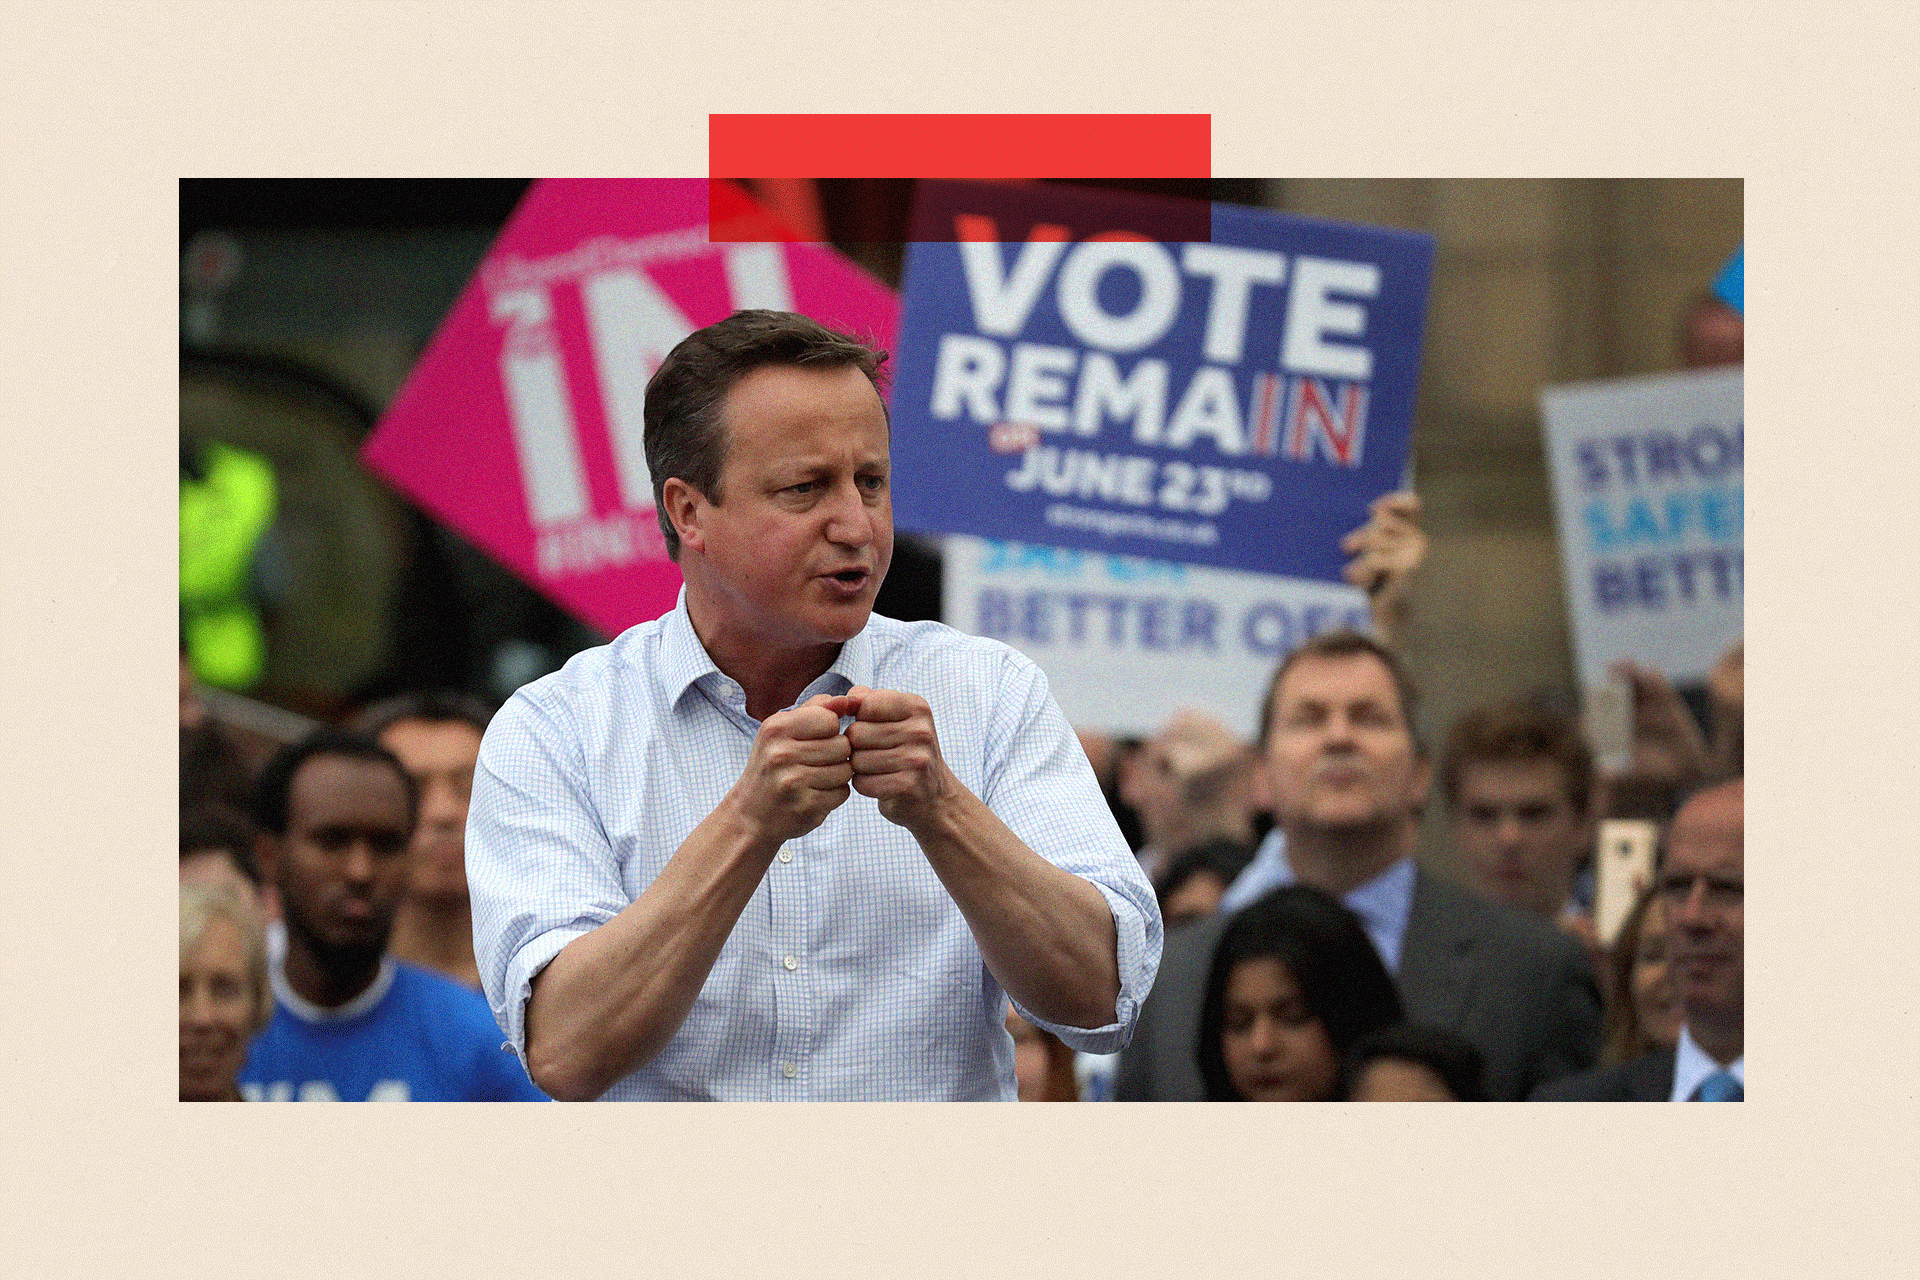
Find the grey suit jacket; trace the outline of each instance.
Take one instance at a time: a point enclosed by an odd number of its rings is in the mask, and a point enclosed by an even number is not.
[[[1676,1055],[1673,1049],[1657,1051],[1623,1065],[1596,1069],[1546,1084],[1532,1093],[1533,1100],[1548,1101],[1668,1101],[1673,1090]]]
[[[1446,1027],[1475,1044],[1485,1059],[1488,1096],[1497,1100],[1521,1100],[1547,1082],[1581,1071],[1594,1062],[1599,1042],[1600,1000],[1589,963],[1576,942],[1544,922],[1482,899],[1422,870],[1417,870],[1397,981],[1409,1019]],[[1167,933],[1156,985],[1142,1007],[1130,1046],[1121,1056],[1115,1092],[1119,1100],[1187,1101],[1205,1098],[1195,1055],[1199,1015],[1212,954],[1226,921],[1217,915]]]

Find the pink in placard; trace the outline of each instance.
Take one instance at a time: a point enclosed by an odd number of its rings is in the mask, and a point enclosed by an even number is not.
[[[611,635],[667,611],[677,597],[681,574],[664,552],[642,445],[644,388],[664,354],[688,333],[742,308],[792,309],[891,349],[897,328],[898,304],[894,293],[826,245],[709,241],[709,181],[703,178],[542,180],[533,184],[361,452],[366,465],[577,617]]]

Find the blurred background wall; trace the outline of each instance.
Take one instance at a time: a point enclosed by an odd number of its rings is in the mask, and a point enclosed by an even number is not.
[[[1432,744],[1459,713],[1500,697],[1537,691],[1573,710],[1576,684],[1537,399],[1541,386],[1664,371],[1678,367],[1682,317],[1743,238],[1743,183],[1733,180],[1436,180],[1283,180],[1267,184],[1273,207],[1337,219],[1426,231],[1437,237],[1436,259],[1414,439],[1414,481],[1431,541],[1427,563],[1414,586],[1404,650],[1425,698],[1422,721]],[[1448,846],[1430,814],[1423,853],[1444,864]]]
[[[1428,695],[1428,727],[1440,729],[1460,710],[1505,694],[1537,689],[1573,693],[1572,665],[1537,400],[1544,385],[1656,372],[1677,367],[1680,318],[1742,239],[1742,184],[1737,180],[1286,180],[1269,184],[1271,204],[1288,211],[1430,232],[1437,238],[1436,264],[1415,432],[1414,476],[1433,546],[1416,588],[1409,653]]]

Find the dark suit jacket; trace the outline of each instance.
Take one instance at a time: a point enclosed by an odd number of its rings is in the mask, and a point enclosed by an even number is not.
[[[1586,956],[1574,940],[1540,920],[1483,900],[1422,870],[1417,870],[1397,981],[1409,1019],[1447,1027],[1473,1043],[1485,1057],[1487,1096],[1499,1100],[1521,1100],[1542,1084],[1584,1070],[1594,1062],[1599,1042],[1600,998]],[[1200,1009],[1213,949],[1226,923],[1217,915],[1167,933],[1157,982],[1140,1012],[1130,1046],[1121,1056],[1115,1092],[1119,1100],[1197,1101],[1205,1097],[1195,1055]]]
[[[1673,1088],[1676,1055],[1673,1049],[1660,1050],[1623,1065],[1596,1069],[1546,1084],[1533,1092],[1531,1099],[1545,1101],[1667,1101]]]

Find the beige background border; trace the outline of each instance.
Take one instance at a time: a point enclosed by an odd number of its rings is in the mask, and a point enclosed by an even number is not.
[[[1217,1274],[1239,1266],[1318,1275],[1911,1275],[1916,1263],[1915,830],[1914,350],[1915,38],[1908,5],[1641,3],[1171,3],[1111,0],[1051,18],[999,0],[916,18],[876,5],[783,2],[775,12],[655,3],[16,4],[0,15],[0,243],[8,455],[0,501],[6,737],[5,1111],[0,1220],[7,1274],[182,1276],[878,1275]],[[1749,504],[1754,849],[1754,1103],[1734,1112],[1631,1108],[409,1108],[178,1108],[169,972],[172,709],[175,179],[186,176],[701,174],[707,111],[1211,110],[1218,174],[1304,176],[1746,176],[1754,279]]]

